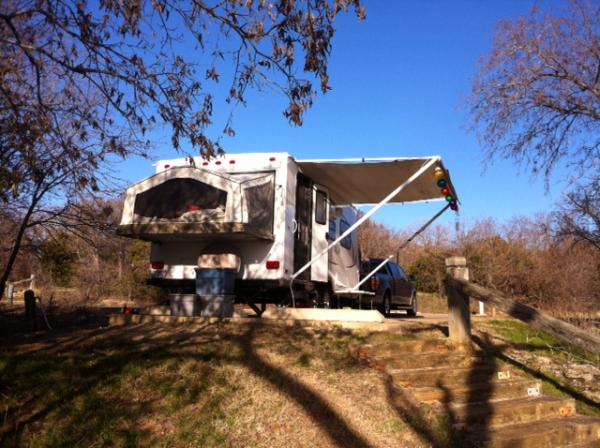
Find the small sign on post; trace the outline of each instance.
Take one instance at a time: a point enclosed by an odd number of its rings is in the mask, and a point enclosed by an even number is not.
[[[471,321],[469,297],[453,288],[446,287],[446,293],[448,301],[448,317],[449,339],[454,342],[459,343],[465,343],[470,342],[471,332]],[[447,274],[457,279],[469,280],[469,273],[465,257],[450,257],[445,260],[446,270]]]

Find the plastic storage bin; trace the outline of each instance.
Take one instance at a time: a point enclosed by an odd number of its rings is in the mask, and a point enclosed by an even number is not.
[[[224,269],[196,268],[196,294],[203,296],[204,295],[233,295],[234,293],[236,271],[232,269]]]

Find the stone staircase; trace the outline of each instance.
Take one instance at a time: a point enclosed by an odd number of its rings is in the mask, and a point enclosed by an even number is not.
[[[534,448],[551,447],[600,447],[600,419],[576,415],[574,399],[547,396],[543,394],[540,380],[531,379],[484,352],[472,346],[451,347],[445,339],[425,339],[358,346],[351,349],[353,356],[366,362],[386,375],[393,389],[408,395],[415,405],[413,411],[424,405],[446,419],[450,445],[478,447]]]

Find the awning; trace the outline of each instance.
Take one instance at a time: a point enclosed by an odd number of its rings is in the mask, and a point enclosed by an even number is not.
[[[445,169],[439,156],[416,158],[390,158],[323,160],[301,160],[297,162],[303,172],[315,182],[328,188],[331,199],[337,205],[360,205],[377,204],[429,161],[436,158],[437,162],[432,165],[421,175],[412,182],[388,203],[402,203],[437,200],[444,200],[437,185],[434,173],[435,168],[439,166],[445,171],[453,197],[458,199],[449,174]]]

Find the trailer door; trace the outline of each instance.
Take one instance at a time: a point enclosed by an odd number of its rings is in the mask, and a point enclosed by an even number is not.
[[[294,273],[302,268],[311,259],[311,245],[312,223],[313,183],[309,178],[298,172],[297,179],[295,216],[296,228],[294,243]],[[305,270],[298,278],[309,280],[309,271]]]
[[[313,198],[314,210],[312,214],[312,239],[311,246],[313,255],[320,253],[328,247],[327,233],[329,229],[329,203],[327,190],[323,186],[316,185],[313,189]],[[325,253],[322,257],[315,262],[311,267],[311,280],[321,282],[328,282],[328,253]]]

